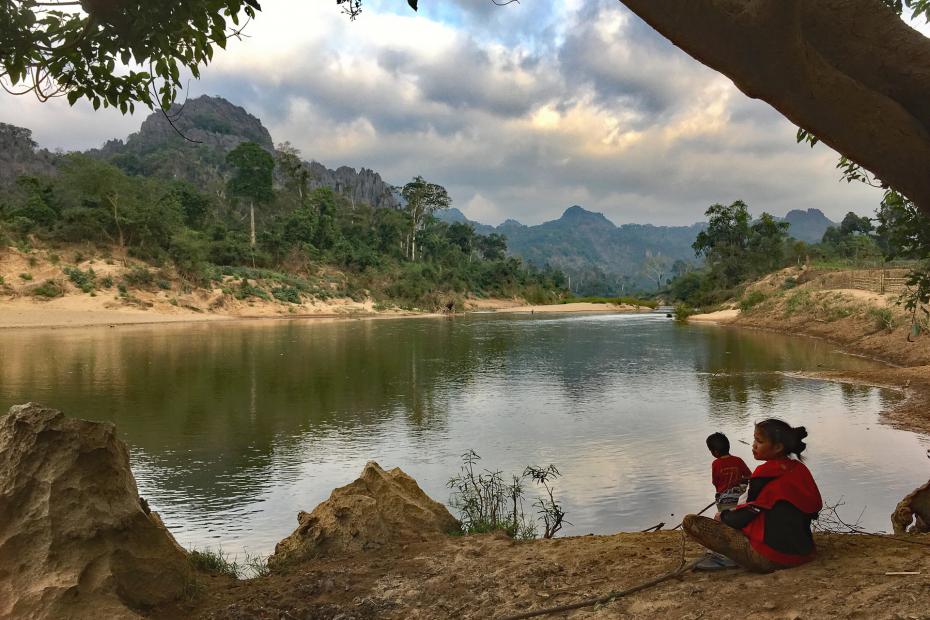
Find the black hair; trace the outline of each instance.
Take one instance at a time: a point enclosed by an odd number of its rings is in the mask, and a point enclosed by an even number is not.
[[[806,448],[806,444],[803,440],[809,435],[804,426],[794,427],[783,421],[778,419],[770,418],[757,423],[756,426],[770,442],[782,444],[786,456],[793,454],[801,459],[801,454]]]
[[[715,456],[718,455],[722,456],[729,454],[730,448],[730,444],[728,438],[722,433],[716,432],[707,437],[706,442],[708,448]]]

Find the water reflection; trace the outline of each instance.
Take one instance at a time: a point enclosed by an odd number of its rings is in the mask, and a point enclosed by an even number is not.
[[[875,414],[896,396],[880,390],[787,378],[782,372],[818,368],[865,368],[872,362],[837,354],[822,342],[728,329],[678,326],[659,315],[642,316],[483,317],[449,320],[287,322],[123,328],[115,330],[6,331],[0,351],[0,407],[36,399],[76,416],[114,421],[129,444],[141,489],[186,545],[222,541],[227,548],[266,551],[292,529],[296,510],[311,508],[336,486],[351,481],[368,458],[406,468],[436,499],[446,500],[445,480],[456,470],[459,455],[472,447],[480,452],[488,465],[518,472],[526,463],[556,463],[565,474],[560,488],[576,533],[641,528],[709,502],[709,458],[702,439],[715,429],[729,434],[738,454],[749,455],[736,440],[750,438],[752,421],[775,414],[809,426],[812,467],[825,490],[845,493],[848,504],[879,501],[871,527],[884,527],[889,504],[926,476],[924,449],[916,437],[876,425]]]

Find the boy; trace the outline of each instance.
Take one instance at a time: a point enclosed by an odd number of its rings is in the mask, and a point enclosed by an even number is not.
[[[712,482],[716,490],[715,496],[718,512],[723,512],[736,506],[741,495],[745,492],[751,473],[744,461],[740,458],[729,454],[730,446],[728,438],[719,431],[709,436],[706,441],[706,445],[715,459],[712,463]]]

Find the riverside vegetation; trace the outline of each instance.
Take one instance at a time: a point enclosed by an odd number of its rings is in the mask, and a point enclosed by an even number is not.
[[[126,142],[112,141],[99,150],[57,156],[35,148],[27,131],[4,125],[0,130],[17,149],[0,156],[19,177],[0,179],[0,244],[25,251],[43,247],[56,258],[80,244],[77,254],[134,259],[140,268],[109,280],[77,265],[62,265],[60,276],[37,282],[30,292],[41,299],[60,296],[66,280],[87,294],[116,286],[120,297],[132,303],[134,288],[219,288],[238,299],[260,299],[287,304],[332,297],[371,298],[385,306],[430,309],[460,305],[465,295],[524,298],[531,303],[556,303],[568,294],[566,277],[558,269],[528,264],[509,254],[505,235],[477,235],[470,224],[440,222],[434,215],[452,203],[445,189],[418,176],[402,187],[391,188],[370,170],[332,169],[302,161],[298,151],[286,143],[275,146],[259,120],[224,100],[205,97],[189,102],[175,124],[198,143],[185,142],[161,117],[152,116]]]
[[[874,220],[849,212],[838,227],[828,227],[819,243],[809,244],[789,237],[787,225],[764,213],[753,222],[745,202],[737,201],[727,206],[717,204],[708,208],[709,227],[699,234],[693,245],[696,254],[706,260],[703,266],[670,280],[664,294],[677,303],[676,318],[685,319],[693,308],[713,309],[734,298],[742,312],[748,312],[772,295],[750,285],[759,278],[790,266],[821,269],[880,268],[896,267],[909,269],[906,289],[897,302],[908,312],[914,337],[930,329],[930,220],[897,192],[889,190],[885,195]],[[893,329],[894,321],[891,309],[869,309],[870,315],[881,328]],[[799,291],[785,304],[789,316],[795,306],[809,301],[809,293]],[[790,291],[800,283],[797,276],[780,279],[779,287],[782,292]],[[826,320],[835,320],[836,305],[827,303],[822,308]]]

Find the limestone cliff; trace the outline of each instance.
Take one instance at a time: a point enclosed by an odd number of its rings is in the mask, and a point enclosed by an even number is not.
[[[36,144],[32,139],[31,130],[0,122],[0,188],[13,182],[21,175],[37,175],[54,173],[56,160],[60,157],[43,149],[38,149]]]

